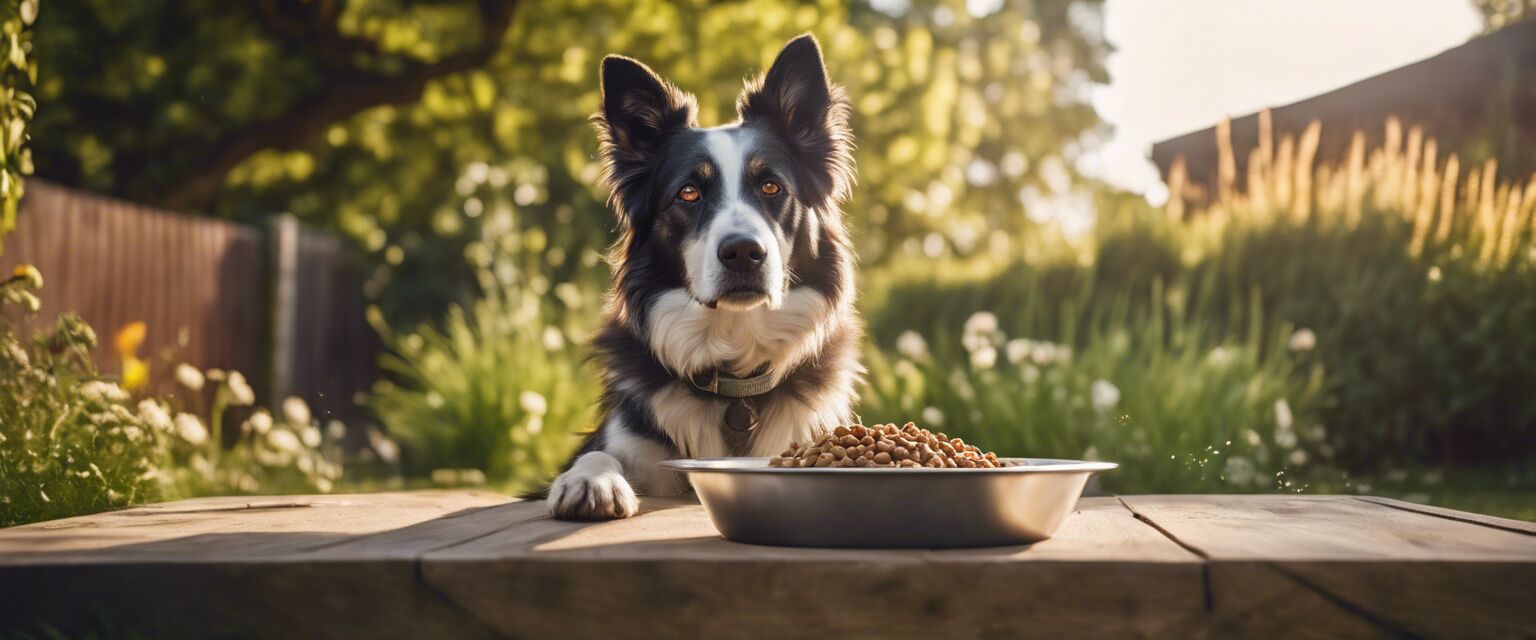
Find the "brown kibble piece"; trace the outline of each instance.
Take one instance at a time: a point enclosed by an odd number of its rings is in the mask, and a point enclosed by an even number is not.
[[[893,423],[837,426],[830,432],[825,432],[806,445],[794,442],[780,455],[769,458],[767,466],[790,468],[821,467],[851,468],[855,467],[944,468],[993,468],[1011,466],[1009,462],[1001,460],[993,452],[985,452],[956,438],[917,427],[914,423],[908,422],[899,427]]]

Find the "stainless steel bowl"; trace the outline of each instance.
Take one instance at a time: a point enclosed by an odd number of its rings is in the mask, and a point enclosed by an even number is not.
[[[1114,463],[1032,458],[1011,460],[1025,464],[994,469],[796,468],[768,467],[766,458],[673,459],[660,464],[686,474],[715,526],[726,539],[753,544],[818,547],[937,548],[998,546],[1030,543],[1049,538],[1075,506],[1087,481],[1095,473],[1116,468]]]

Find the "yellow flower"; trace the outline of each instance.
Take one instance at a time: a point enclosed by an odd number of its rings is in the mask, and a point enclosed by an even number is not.
[[[141,320],[124,326],[115,333],[114,343],[116,351],[125,358],[134,356],[147,335],[147,324]]]
[[[123,358],[122,379],[122,387],[129,390],[137,390],[147,385],[149,378],[149,367],[147,363],[131,355]]]
[[[149,365],[136,357],[136,352],[145,339],[147,332],[147,324],[141,320],[124,326],[117,331],[114,338],[114,346],[122,360],[122,387],[132,390],[141,388],[148,384],[149,374]]]

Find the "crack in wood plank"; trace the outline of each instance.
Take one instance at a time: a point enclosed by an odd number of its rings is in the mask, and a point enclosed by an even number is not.
[[[1518,526],[1525,523],[1506,524],[1469,517],[1461,516],[1444,510],[1428,508],[1422,508],[1415,504],[1379,498],[1375,496],[1352,496],[1354,499],[1371,504],[1434,517],[1501,530],[1525,535],[1536,536],[1536,523],[1527,527]]]
[[[1276,563],[1264,563],[1266,567],[1295,584],[1315,594],[1342,610],[1352,614],[1393,638],[1418,638],[1422,637],[1392,621],[1372,613],[1347,599]]]
[[[412,561],[412,581],[446,607],[458,612],[469,620],[484,633],[487,638],[505,636],[492,623],[481,616],[473,610],[465,606],[449,594],[439,589],[427,580],[423,570],[423,557],[426,552],[422,551]]]
[[[1262,563],[1268,568],[1301,588],[1313,593],[1337,608],[1362,620],[1391,637],[1404,638],[1420,637],[1391,621],[1380,617],[1358,606],[1344,598],[1289,570],[1276,563]],[[1204,588],[1205,610],[1209,613],[1215,613],[1213,580],[1211,574],[1213,560],[1210,554],[1197,546],[1181,539],[1171,531],[1138,510],[1120,496],[1115,497],[1138,519],[1159,532],[1177,545],[1202,558],[1202,577]],[[1392,506],[1377,503],[1369,502],[1381,506]]]
[[[1210,556],[1203,550],[1182,540],[1171,532],[1138,511],[1121,497],[1117,495],[1116,500],[1131,513],[1135,519],[1148,525],[1169,540],[1187,551],[1201,558],[1201,571],[1203,607],[1207,613],[1214,611],[1214,602],[1212,580],[1210,573]]]
[[[157,516],[171,514],[186,514],[228,512],[256,510],[271,510],[301,508],[308,508],[327,505],[322,502],[309,503],[293,502],[263,503],[258,502],[239,505],[190,509],[156,509],[152,508],[144,509],[127,510],[110,514],[115,516],[132,517]]]

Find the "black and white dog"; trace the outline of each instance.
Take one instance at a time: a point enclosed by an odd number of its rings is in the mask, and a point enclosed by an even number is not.
[[[769,456],[850,420],[856,385],[864,372],[857,356],[862,326],[853,306],[854,258],[839,209],[854,182],[848,103],[840,88],[830,84],[816,39],[806,34],[788,43],[766,74],[746,86],[738,100],[739,123],[713,128],[697,127],[694,100],[633,59],[610,55],[601,63],[602,107],[593,118],[600,140],[605,182],[622,231],[611,256],[616,270],[604,323],[592,342],[604,383],[599,425],[550,488],[548,502],[556,517],[590,519],[629,517],[638,509],[637,495],[677,495],[688,489],[680,475],[657,467],[663,459],[735,455]]]

